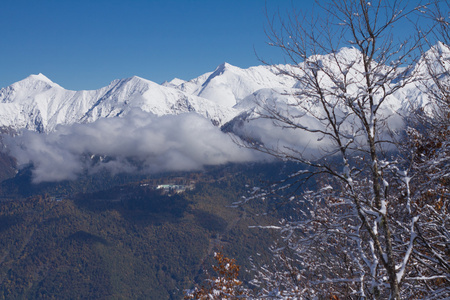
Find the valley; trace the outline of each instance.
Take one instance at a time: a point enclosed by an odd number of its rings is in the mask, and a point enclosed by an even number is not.
[[[42,183],[25,193],[12,194],[2,188],[3,199],[0,203],[0,239],[1,243],[0,298],[10,299],[19,297],[68,299],[73,298],[124,298],[181,299],[184,289],[191,288],[194,282],[200,282],[204,276],[203,269],[210,269],[214,251],[223,251],[236,258],[241,265],[250,268],[247,258],[255,253],[265,254],[273,239],[264,232],[247,226],[275,221],[276,215],[261,217],[256,216],[268,208],[261,204],[244,208],[230,208],[231,204],[244,195],[248,185],[256,185],[255,178],[273,177],[272,172],[281,165],[258,165],[233,165],[208,168],[201,172],[178,173],[155,176],[119,176],[102,180],[91,178],[79,179],[84,182]],[[181,193],[156,187],[170,184],[181,186],[188,183],[190,188]],[[16,190],[28,189],[22,183],[27,182],[26,178],[16,178],[7,183],[9,187],[16,185]],[[109,180],[123,183],[118,185],[110,184]],[[250,279],[250,274],[243,274],[244,278]]]

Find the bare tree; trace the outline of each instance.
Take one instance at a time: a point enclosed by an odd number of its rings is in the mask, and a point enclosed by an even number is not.
[[[247,200],[274,195],[285,197],[289,202],[301,205],[302,209],[298,217],[283,220],[279,226],[269,228],[279,230],[283,246],[273,248],[275,259],[280,263],[281,269],[272,269],[266,265],[260,268],[255,283],[261,287],[259,297],[270,297],[286,299],[321,297],[355,297],[379,299],[422,298],[437,292],[428,282],[439,279],[448,287],[448,275],[432,269],[436,266],[425,261],[431,257],[424,257],[415,249],[418,237],[423,241],[420,247],[437,246],[424,243],[424,234],[417,225],[422,216],[420,203],[413,195],[411,185],[413,169],[411,154],[402,158],[399,144],[405,133],[395,127],[392,107],[397,101],[397,95],[405,88],[423,80],[423,72],[416,66],[421,57],[420,48],[425,37],[421,34],[401,37],[396,35],[400,27],[415,27],[414,18],[425,14],[426,6],[409,1],[394,1],[333,0],[317,3],[321,12],[316,18],[293,13],[286,19],[271,20],[268,32],[270,44],[281,49],[291,61],[290,67],[279,67],[279,73],[294,77],[298,82],[295,91],[295,101],[282,105],[270,99],[258,102],[259,117],[271,120],[274,124],[287,130],[302,131],[320,147],[313,153],[287,145],[276,147],[253,142],[249,137],[245,145],[285,160],[298,162],[309,167],[288,177],[282,183],[273,185],[266,189],[256,189]],[[315,176],[320,178],[318,189],[298,194],[296,187]],[[419,271],[411,262],[414,255],[416,262],[422,258]],[[426,286],[418,293],[414,285]],[[345,45],[353,47],[341,49]]]
[[[433,45],[429,40],[430,49],[424,53],[419,66],[424,74],[419,86],[429,98],[428,106],[423,110],[418,111],[414,117],[412,126],[408,128],[408,139],[407,150],[414,154],[411,162],[412,172],[413,199],[420,217],[415,225],[417,234],[416,245],[412,253],[412,260],[411,277],[423,280],[416,281],[415,290],[418,294],[432,294],[431,298],[438,299],[450,297],[450,173],[450,56],[449,37],[450,5],[449,1],[435,1],[427,13],[432,21],[431,26],[433,35],[428,40],[435,38],[441,42]]]
[[[411,179],[413,200],[419,218],[415,225],[415,231],[417,235],[416,244],[412,252],[411,263],[408,269],[408,280],[415,280],[414,289],[417,295],[432,295],[431,299],[440,299],[450,297],[450,205],[449,201],[450,183],[450,151],[449,128],[436,123],[435,119],[419,114],[420,126],[408,129],[409,137],[408,150],[415,155],[412,161]]]

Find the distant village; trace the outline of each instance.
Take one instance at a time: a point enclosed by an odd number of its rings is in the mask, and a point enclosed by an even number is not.
[[[120,187],[120,193],[130,187],[153,190],[158,192],[163,195],[170,196],[181,194],[185,192],[194,190],[199,183],[210,183],[222,181],[236,173],[229,172],[226,168],[216,174],[212,175],[206,172],[201,171],[199,172],[189,172],[182,175],[173,176],[169,175],[153,178],[148,178],[135,182],[130,182]],[[43,197],[52,201],[61,201],[70,197],[69,194],[57,192],[47,194]],[[111,198],[110,201],[120,201],[120,196],[116,194],[116,198]]]
[[[170,196],[171,195],[184,193],[184,192],[192,190],[195,188],[195,182],[191,182],[191,183],[186,185],[184,184],[174,184],[170,183],[166,184],[160,184],[152,187],[156,190],[158,190],[162,191],[162,193]],[[151,185],[147,183],[143,183],[139,185],[142,187],[150,186]]]

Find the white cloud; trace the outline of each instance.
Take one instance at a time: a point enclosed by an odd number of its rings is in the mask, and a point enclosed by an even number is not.
[[[91,173],[106,169],[114,173],[139,171],[147,173],[153,173],[161,171],[189,170],[198,169],[205,165],[216,165],[231,162],[243,162],[255,160],[258,155],[247,149],[240,148],[225,134],[200,115],[194,114],[168,115],[160,117],[139,110],[135,110],[123,117],[115,118],[101,119],[93,123],[67,126],[60,126],[53,132],[46,134],[41,134],[29,131],[23,131],[19,136],[6,138],[7,144],[12,155],[16,157],[19,165],[34,164],[33,181],[37,183],[45,181],[59,181],[69,179],[73,179],[86,170]],[[91,157],[97,157],[95,164]]]

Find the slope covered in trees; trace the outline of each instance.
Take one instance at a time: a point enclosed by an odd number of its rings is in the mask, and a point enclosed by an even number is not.
[[[273,171],[282,165],[247,165],[245,173],[240,165],[230,165],[203,172],[169,174],[152,177],[135,176],[131,178],[126,175],[113,177],[79,179],[82,182],[69,182],[34,185],[34,189],[19,192],[30,184],[30,174],[20,174],[22,178],[8,181],[9,191],[3,190],[3,199],[0,203],[0,299],[30,298],[39,299],[72,299],[76,298],[93,299],[117,298],[136,299],[181,299],[184,289],[190,288],[194,282],[200,282],[204,276],[202,271],[211,263],[213,251],[222,250],[236,258],[243,267],[250,269],[247,258],[255,253],[263,253],[271,242],[271,237],[258,230],[248,230],[248,226],[256,224],[254,212],[269,209],[266,205],[258,205],[245,211],[228,207],[246,192],[247,186],[259,184],[254,178],[274,179]],[[157,184],[195,180],[195,189],[179,194],[165,194],[162,190],[154,189]]]

